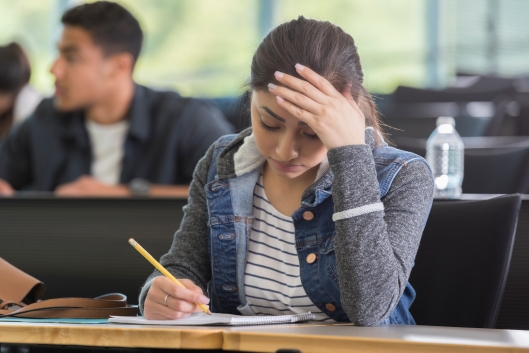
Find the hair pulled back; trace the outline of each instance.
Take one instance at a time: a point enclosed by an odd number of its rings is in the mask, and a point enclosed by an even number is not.
[[[275,81],[274,72],[280,71],[304,80],[295,70],[295,64],[299,63],[310,68],[325,78],[340,92],[350,88],[351,94],[366,117],[366,125],[374,128],[377,145],[382,142],[380,137],[382,133],[376,106],[371,95],[364,86],[364,74],[362,69],[358,52],[353,38],[339,27],[327,21],[321,21],[300,16],[296,19],[284,23],[278,26],[267,35],[257,49],[253,57],[251,67],[251,76],[247,85],[254,90],[267,90],[268,83]]]
[[[25,53],[22,48],[18,43],[13,42],[4,46],[0,46],[0,92],[15,93],[19,93],[17,92],[30,81],[31,71],[29,61]]]

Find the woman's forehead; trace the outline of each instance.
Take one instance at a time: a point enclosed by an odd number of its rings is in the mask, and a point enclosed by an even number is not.
[[[276,100],[276,96],[269,92],[263,91],[254,91],[252,95],[252,104],[258,111],[262,113],[266,113],[271,116],[277,120],[287,123],[299,124],[301,121],[297,118],[281,107]]]

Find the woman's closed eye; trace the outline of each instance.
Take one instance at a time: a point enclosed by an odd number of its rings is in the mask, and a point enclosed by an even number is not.
[[[310,139],[313,140],[319,139],[318,135],[316,134],[311,134],[304,132],[303,134]]]
[[[264,123],[265,122],[261,119],[259,119],[260,126],[264,129],[268,131],[273,132],[277,131],[282,127],[278,127],[270,126]],[[318,135],[307,132],[302,132],[303,135],[312,140],[314,140],[319,139]]]
[[[276,127],[270,126],[264,123],[262,119],[260,119],[259,122],[262,128],[263,128],[268,131],[276,131],[280,129],[280,127]]]

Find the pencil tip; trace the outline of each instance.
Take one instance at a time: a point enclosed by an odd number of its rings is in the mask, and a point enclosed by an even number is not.
[[[206,313],[206,314],[211,315],[212,315],[212,314],[210,310],[209,309]]]
[[[137,243],[133,238],[129,238],[128,242],[133,246],[136,246],[137,244]]]

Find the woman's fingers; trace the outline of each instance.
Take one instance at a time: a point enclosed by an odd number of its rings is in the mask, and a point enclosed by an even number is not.
[[[202,294],[202,290],[200,288],[193,284],[193,289],[185,288],[178,285],[167,278],[162,276],[160,276],[154,280],[159,282],[159,284],[162,291],[171,296],[179,299],[193,303],[205,304],[209,304],[210,299]],[[182,284],[189,285],[190,280],[180,280]],[[159,301],[162,303],[164,301]]]
[[[299,93],[308,97],[314,101],[321,104],[325,104],[328,100],[328,96],[318,88],[313,85],[312,83],[281,72],[277,70],[274,75],[277,81],[291,89]]]
[[[150,318],[156,316],[154,315],[159,315],[160,319],[165,320],[169,319],[171,320],[175,320],[183,318],[189,316],[193,312],[186,312],[174,310],[173,308],[166,306],[162,304],[156,303],[152,309],[152,314]]]
[[[328,80],[311,69],[298,63],[295,66],[297,71],[300,76],[304,78],[309,82],[322,93],[330,97],[338,97],[341,95]]]
[[[303,110],[314,114],[318,114],[321,110],[322,105],[316,102],[304,94],[290,89],[285,87],[275,85],[270,83],[268,86],[271,93],[281,98],[290,102]]]
[[[364,115],[359,106],[352,95],[350,91],[350,87],[342,92],[342,94],[352,107],[362,116],[364,116]]]
[[[209,299],[202,294],[201,288],[195,285],[192,281],[184,279],[179,280],[186,288],[180,286],[163,276],[158,276],[154,281],[149,291],[145,302],[144,311],[145,317],[149,319],[179,319],[187,316],[194,312],[200,312],[201,310],[195,303],[205,304],[209,304]]]
[[[278,103],[282,108],[286,110],[292,115],[301,121],[306,123],[312,127],[312,123],[314,122],[315,116],[310,112],[294,104],[278,95],[276,98]]]

